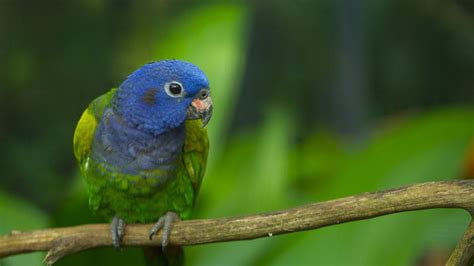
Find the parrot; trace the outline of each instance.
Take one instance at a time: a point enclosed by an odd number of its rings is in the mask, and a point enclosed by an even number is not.
[[[211,118],[213,109],[208,78],[195,64],[174,59],[153,62],[146,64],[129,75],[121,85],[94,99],[84,111],[77,124],[73,139],[73,150],[86,184],[89,198],[89,207],[92,211],[101,215],[110,222],[111,238],[114,247],[118,250],[127,224],[134,223],[154,223],[149,234],[150,239],[162,229],[161,248],[143,247],[147,264],[152,266],[153,260],[160,261],[161,265],[172,265],[173,260],[184,263],[184,254],[181,248],[168,246],[172,224],[177,221],[190,219],[206,168],[209,144],[206,126]]]

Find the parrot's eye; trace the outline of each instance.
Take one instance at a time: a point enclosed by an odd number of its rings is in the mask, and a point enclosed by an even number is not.
[[[184,93],[182,84],[181,84],[178,82],[175,81],[165,84],[165,90],[168,95],[172,97],[182,97]]]

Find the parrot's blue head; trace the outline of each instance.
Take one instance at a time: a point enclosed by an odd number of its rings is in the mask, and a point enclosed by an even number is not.
[[[164,60],[157,62],[149,63],[137,70],[132,74],[121,84],[116,93],[113,106],[115,112],[122,116],[126,123],[141,130],[157,135],[183,125],[186,119],[202,119],[204,125],[206,125],[212,114],[212,104],[209,87],[209,81],[203,72],[196,66],[187,62],[176,60]]]

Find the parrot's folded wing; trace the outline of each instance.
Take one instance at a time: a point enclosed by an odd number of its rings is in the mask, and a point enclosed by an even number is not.
[[[194,189],[194,194],[197,195],[200,187],[203,176],[204,176],[209,148],[209,142],[207,133],[206,129],[202,127],[202,122],[199,118],[198,120],[186,120],[186,134],[183,159],[186,169],[187,174],[188,174]]]
[[[98,124],[101,119],[105,109],[110,105],[112,97],[115,93],[116,89],[114,88],[94,100],[83,113],[78,123],[74,134],[73,145],[74,150],[74,154],[76,158],[82,166],[85,160],[88,156],[91,150],[92,144],[94,137],[96,128]]]

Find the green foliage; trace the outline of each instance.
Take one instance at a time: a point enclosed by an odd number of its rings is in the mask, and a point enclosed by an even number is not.
[[[382,132],[365,148],[353,154],[346,162],[339,165],[339,170],[332,176],[330,184],[321,191],[315,191],[315,196],[319,199],[328,199],[362,192],[394,187],[417,182],[455,178],[459,176],[466,148],[474,133],[473,112],[465,110],[448,110],[407,119],[396,126]],[[429,225],[436,227],[451,227],[449,240],[434,241],[435,234],[431,234],[433,247],[452,248],[466,225],[468,218],[466,214],[460,212],[436,210],[411,213],[406,213],[325,229],[320,232],[306,234],[286,252],[272,258],[275,263],[295,262],[295,258],[302,258],[301,253],[307,246],[319,251],[307,256],[299,262],[311,260],[320,262],[324,265],[331,263],[338,265],[410,265],[420,254],[421,248],[426,246],[426,242],[433,230]],[[342,251],[345,256],[338,256]]]
[[[0,211],[1,215],[0,224],[0,235],[4,235],[10,233],[10,231],[15,230],[23,231],[44,228],[48,226],[48,218],[44,213],[24,200],[17,198],[2,191],[0,191]],[[0,265],[5,266],[40,265],[45,254],[43,253],[33,253],[31,254],[15,256],[3,259],[0,259]]]

